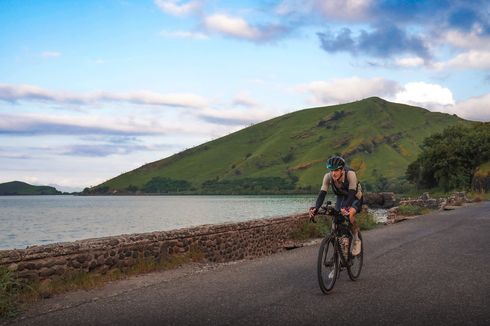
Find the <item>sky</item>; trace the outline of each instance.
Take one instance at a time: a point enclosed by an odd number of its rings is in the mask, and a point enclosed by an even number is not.
[[[230,1],[206,0],[100,0],[69,1],[0,0],[0,183],[17,180],[39,185],[54,185],[62,191],[78,191],[101,183],[120,174],[262,121],[287,113],[311,107],[350,102],[377,95],[390,101],[414,105],[476,121],[490,121],[490,1],[445,1],[304,0]]]

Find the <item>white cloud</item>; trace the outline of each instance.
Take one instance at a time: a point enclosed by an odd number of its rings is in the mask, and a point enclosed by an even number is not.
[[[393,100],[396,102],[420,106],[432,109],[441,109],[447,106],[451,106],[455,104],[452,93],[449,89],[436,84],[431,84],[423,82],[411,82],[404,85],[403,90],[397,93]]]
[[[445,62],[440,62],[435,64],[435,67],[439,69],[448,68],[477,69],[490,69],[490,51],[469,50],[470,51],[462,53],[451,59]]]
[[[369,11],[373,2],[372,0],[282,0],[273,10],[279,15],[301,14],[311,19],[312,15],[310,14],[318,13],[329,20],[333,19],[338,20],[356,21],[370,18]]]
[[[152,122],[139,122],[127,117],[114,118],[110,117],[92,116],[47,115],[45,114],[23,114],[21,115],[0,115],[0,131],[4,134],[80,134],[89,134],[93,133],[98,134],[139,134],[143,133],[148,134],[161,134],[165,132],[161,125],[156,125]]]
[[[310,93],[313,97],[311,103],[314,105],[326,105],[342,103],[358,100],[373,96],[388,97],[395,95],[400,88],[399,84],[394,81],[381,78],[375,78],[367,79],[356,77],[350,77],[352,78],[336,79],[329,81],[314,81],[305,85],[300,85],[297,90]]]
[[[209,123],[218,125],[241,126],[245,126],[272,118],[275,115],[270,112],[262,110],[257,109],[253,110],[247,109],[221,110],[215,109],[206,109],[199,113],[199,117],[205,121]]]
[[[160,35],[165,37],[180,38],[189,39],[204,40],[208,39],[208,35],[199,32],[179,31],[162,31],[161,30]]]
[[[301,14],[305,15],[310,13],[312,9],[312,1],[308,0],[283,0],[274,8],[274,12],[281,16],[285,15],[296,14]]]
[[[217,13],[212,15],[204,17],[202,23],[203,27],[210,33],[217,33],[226,36],[250,41],[257,42],[264,42],[277,39],[286,34],[291,30],[288,27],[277,24],[256,25],[252,25],[247,21],[244,18],[221,13]]]
[[[481,35],[479,32],[474,30],[469,33],[464,33],[460,31],[454,30],[450,30],[442,38],[444,42],[450,44],[455,47],[468,50],[475,49],[484,50],[490,50],[490,37]]]
[[[481,121],[490,121],[490,93],[482,96],[477,97],[473,97],[469,99],[459,102],[456,104],[452,113],[456,113],[457,115],[466,119]]]
[[[453,98],[452,92],[449,89],[436,84],[430,84],[422,82],[413,82],[405,84],[403,91],[397,93],[393,100],[396,102],[419,106],[427,109],[431,111],[440,112],[451,114],[455,114],[464,119],[480,121],[490,121],[490,93],[479,97],[473,97],[469,99],[457,102]]]
[[[182,107],[201,108],[207,106],[207,100],[200,96],[193,94],[186,93],[172,94],[162,94],[149,91],[131,91],[133,92],[119,93],[102,92],[87,96],[92,102],[101,101],[117,101],[134,103],[138,104],[172,106]]]
[[[237,106],[250,107],[255,107],[258,105],[257,103],[249,94],[245,93],[239,93],[233,100],[233,104]]]
[[[423,58],[417,57],[406,57],[404,58],[400,58],[395,60],[395,64],[398,66],[408,68],[416,67],[424,65],[425,62]]]
[[[478,28],[474,28],[469,32],[464,32],[457,30],[450,30],[441,36],[441,44],[445,45],[449,45],[461,51],[451,59],[434,63],[434,68],[441,70],[442,69],[452,68],[459,69],[490,69],[490,37],[486,35]]]
[[[161,122],[153,117],[141,118],[137,118],[130,116],[119,116],[83,115],[85,116],[37,114],[32,113],[12,115],[0,114],[0,133],[13,135],[17,134],[76,135],[160,135],[164,134],[193,135],[207,135],[213,128],[205,128],[202,126],[196,128],[195,121],[184,124],[180,124],[175,121],[169,121]]]
[[[235,37],[247,39],[252,40],[261,38],[261,34],[260,30],[256,28],[249,25],[247,21],[242,18],[228,15],[224,14],[214,14],[204,18],[204,23],[205,27],[211,31]]]
[[[169,14],[180,16],[188,14],[193,12],[197,10],[201,7],[201,3],[198,1],[194,1],[184,2],[180,0],[154,0],[155,4],[163,11]]]
[[[208,103],[206,99],[198,95],[185,93],[173,94],[162,94],[145,90],[139,91],[132,91],[123,93],[109,92],[97,92],[89,94],[84,94],[72,92],[51,91],[32,85],[18,85],[0,84],[0,100],[11,101],[37,101],[59,103],[92,104],[105,101],[120,102],[124,102],[147,105],[164,106],[199,108],[205,107]]]
[[[56,58],[61,56],[61,53],[56,51],[45,51],[41,53],[41,57],[46,58]]]
[[[490,121],[490,93],[479,97],[474,97],[464,101],[456,102],[450,89],[437,84],[433,84],[422,82],[411,82],[401,85],[394,81],[381,78],[364,79],[357,77],[339,79],[327,81],[315,81],[308,84],[296,87],[296,90],[312,94],[312,99],[311,104],[316,106],[346,103],[366,98],[372,96],[378,96],[394,102],[423,107],[431,111],[455,114],[465,119],[483,121]]]
[[[440,110],[455,104],[452,93],[449,89],[436,84],[431,84],[423,82],[412,82],[402,85],[395,81],[382,78],[375,78],[367,79],[356,77],[338,79],[327,81],[315,81],[305,85],[301,85],[298,89],[302,91],[308,91],[313,97],[313,104],[318,105],[325,105],[343,103],[359,100],[373,96],[378,96],[391,101]]]
[[[371,5],[372,0],[327,0],[329,1],[321,0],[315,0],[314,5],[325,17],[330,18],[342,20],[357,20],[367,18],[369,14],[368,11]]]

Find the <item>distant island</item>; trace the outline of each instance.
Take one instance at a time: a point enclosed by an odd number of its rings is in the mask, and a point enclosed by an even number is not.
[[[62,192],[53,187],[49,186],[37,186],[31,185],[27,183],[18,181],[11,181],[13,182],[0,183],[0,196],[13,195],[61,195]]]

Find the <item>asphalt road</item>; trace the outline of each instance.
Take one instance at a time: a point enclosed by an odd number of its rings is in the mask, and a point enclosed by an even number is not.
[[[304,247],[262,258],[226,264],[187,267],[176,270],[150,274],[110,284],[102,289],[65,294],[33,304],[21,318],[12,322],[16,325],[253,325],[394,325],[490,325],[490,202],[483,202],[455,210],[435,213],[363,233],[365,254],[364,268],[357,282],[350,281],[346,272],[342,272],[331,295],[323,295],[317,284],[316,263],[319,242]]]

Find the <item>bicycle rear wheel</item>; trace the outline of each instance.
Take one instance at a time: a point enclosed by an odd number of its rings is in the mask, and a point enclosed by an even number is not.
[[[327,293],[333,289],[336,280],[338,275],[339,269],[339,265],[338,256],[335,247],[334,238],[331,236],[327,236],[321,243],[318,256],[317,270],[319,285],[323,293]]]
[[[361,250],[359,254],[355,256],[351,256],[350,259],[350,263],[349,263],[347,268],[348,274],[351,280],[354,281],[358,278],[361,272],[363,263],[363,252],[364,244],[362,240],[362,236],[360,231],[358,231],[358,236],[361,241]]]

